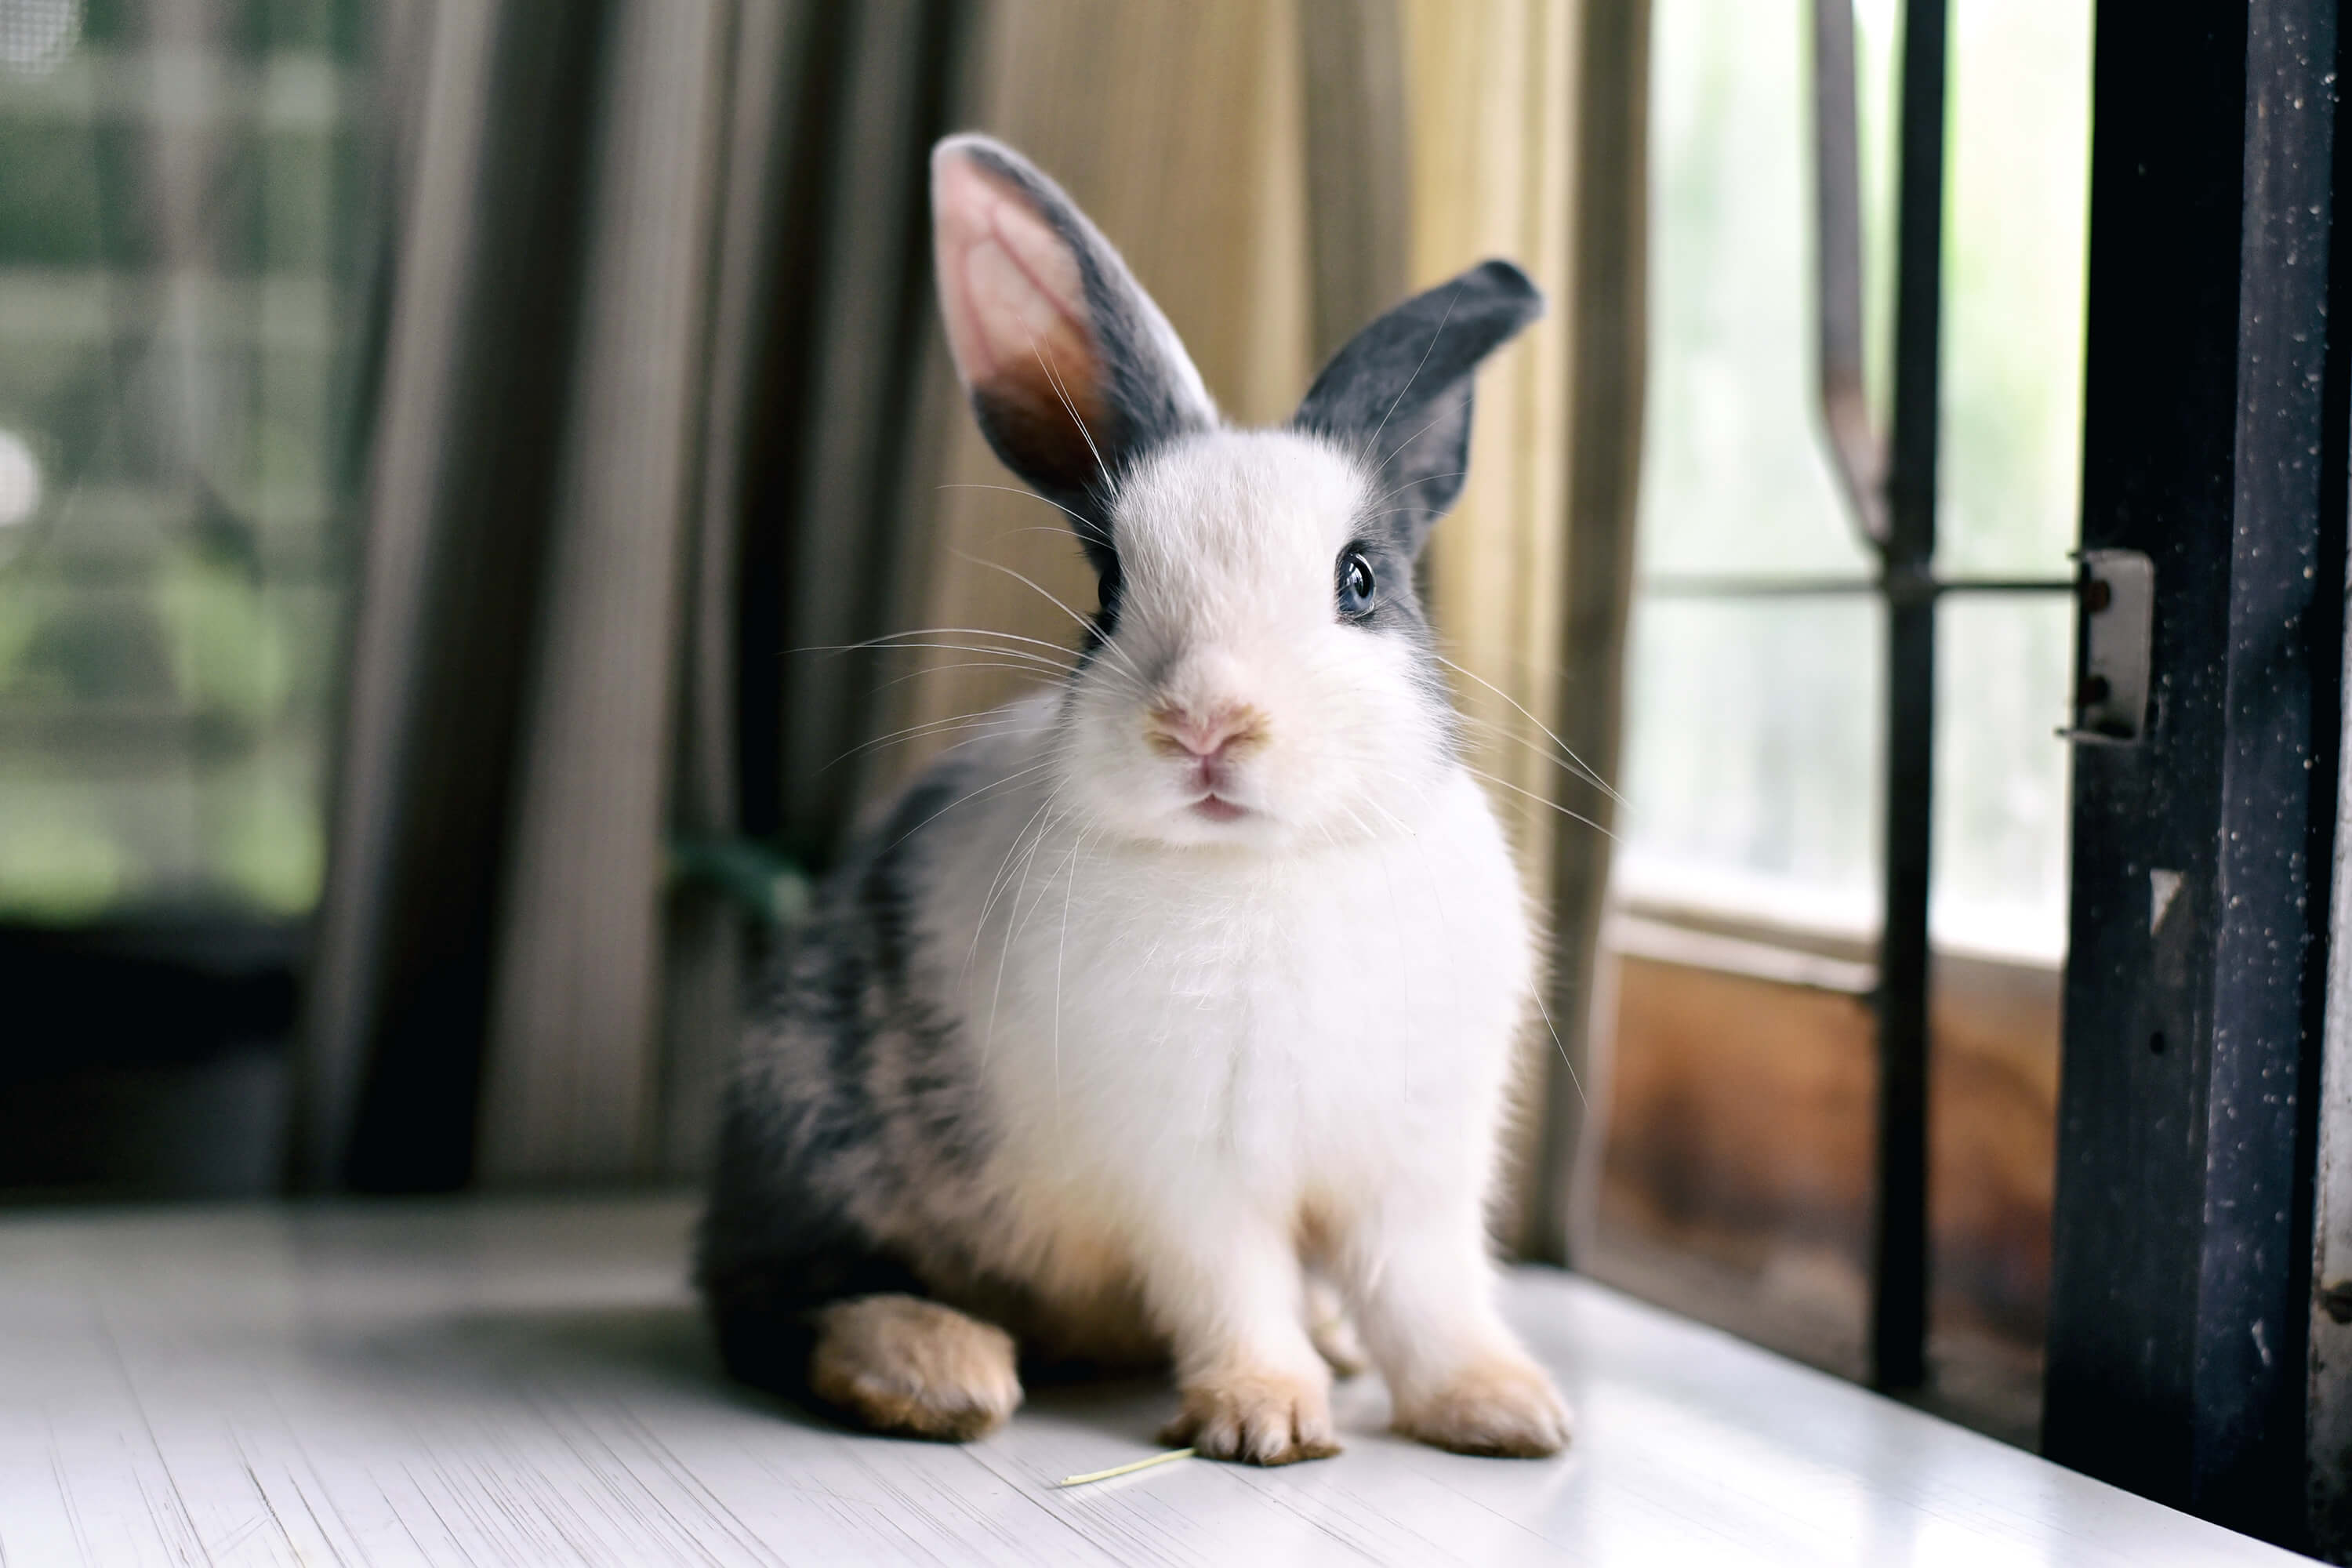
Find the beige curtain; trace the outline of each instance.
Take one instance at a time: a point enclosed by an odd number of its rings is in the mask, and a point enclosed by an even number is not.
[[[686,26],[665,0],[631,0],[618,8],[608,48],[617,52],[600,118],[583,321],[526,728],[499,942],[478,1168],[486,1180],[619,1178],[656,1169],[660,1079],[656,1055],[669,747],[676,722],[674,663],[700,434],[712,232],[722,184],[726,65],[733,16],[711,0],[688,0]]]
[[[294,1180],[304,1188],[446,1189],[471,1173],[495,950],[516,864],[562,873],[545,846],[519,856],[508,828],[518,795],[541,802],[560,792],[524,744],[598,739],[547,671],[578,638],[545,625],[550,577],[572,584],[574,616],[611,590],[580,552],[647,567],[655,598],[625,604],[614,620],[623,637],[666,634],[674,521],[662,452],[631,479],[652,501],[650,562],[606,508],[593,521],[604,544],[574,540],[554,571],[556,494],[580,492],[581,450],[562,435],[575,410],[625,410],[625,391],[581,387],[588,250],[604,283],[646,278],[616,244],[587,242],[582,208],[599,184],[636,185],[617,161],[601,176],[587,166],[610,97],[598,61],[605,6],[551,7],[514,0],[438,5],[418,0],[386,17],[415,52],[397,73],[403,146],[386,336],[373,430],[366,516],[337,744],[328,875],[309,968],[293,1115]],[[622,670],[611,742],[640,747],[610,774],[611,795],[567,794],[595,817],[583,863],[607,850],[615,879],[593,889],[597,900],[641,899],[657,854],[667,644],[652,644],[649,668]],[[561,942],[594,944],[584,963],[539,966],[554,987],[591,966],[628,977],[647,1016],[654,921],[623,908],[612,921],[571,924]],[[646,1047],[641,1030],[618,1052],[587,1042],[634,1096]],[[676,366],[667,354],[649,367],[665,409]],[[644,434],[657,447],[677,438],[667,418],[649,421]],[[709,15],[680,7],[679,26],[698,37]],[[664,49],[650,66],[674,82],[677,54]],[[697,124],[704,109],[688,101],[676,118]]]

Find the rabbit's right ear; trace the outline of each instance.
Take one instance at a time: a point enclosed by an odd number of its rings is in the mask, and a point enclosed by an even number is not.
[[[1006,465],[1080,518],[1078,532],[1099,570],[1108,564],[1108,504],[1125,467],[1144,451],[1174,437],[1215,426],[1218,416],[1200,377],[1170,325],[1115,251],[1058,186],[1011,149],[988,137],[963,133],[940,142],[932,156],[932,205],[939,291],[952,356],[984,436]]]

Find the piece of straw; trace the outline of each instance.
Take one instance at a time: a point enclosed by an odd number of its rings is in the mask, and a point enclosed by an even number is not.
[[[1164,1452],[1126,1464],[1095,1472],[1068,1476],[1055,1484],[1056,1488],[1068,1488],[1114,1479],[1174,1461],[1194,1457],[1197,1450],[1189,1447]]]

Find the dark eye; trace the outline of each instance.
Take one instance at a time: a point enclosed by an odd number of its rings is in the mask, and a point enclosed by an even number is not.
[[[1370,563],[1361,552],[1349,551],[1340,558],[1338,580],[1338,599],[1340,615],[1358,619],[1370,614],[1375,606],[1376,582]]]

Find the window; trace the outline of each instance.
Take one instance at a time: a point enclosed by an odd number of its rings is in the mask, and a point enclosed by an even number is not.
[[[1815,407],[1810,12],[1796,1],[1658,0],[1654,14],[1652,337],[1637,595],[1629,662],[1626,797],[1614,944],[1624,957],[1616,1108],[1601,1215],[1620,1278],[1705,1316],[1726,1310],[1694,1265],[1738,1268],[1756,1319],[1735,1326],[1851,1373],[1859,1355],[1870,1207],[1873,947],[1879,925],[1885,654],[1875,554],[1857,538],[1831,469]],[[1937,1328],[1983,1329],[1961,1415],[2029,1441],[2047,1275],[2051,1134],[2056,1089],[2057,986],[2067,918],[2067,692],[2074,625],[2063,594],[1949,594],[1937,612],[1939,676],[1931,927],[1937,962],[1932,1189]],[[1949,34],[1937,574],[1948,580],[2064,580],[2077,528],[2092,23],[2089,0],[1978,0],[1953,7]],[[1871,390],[1884,429],[1889,389],[1899,6],[1865,0],[1856,15]]]
[[[0,920],[54,926],[189,909],[275,921],[308,912],[321,879],[323,764],[349,562],[383,182],[368,177],[371,11],[356,0],[145,6],[31,0],[0,13]]]
[[[1660,0],[1654,17],[1653,345],[1641,542],[1643,578],[1869,579],[1874,565],[1843,514],[1814,415],[1806,32],[1802,5]],[[1955,8],[1952,33],[1938,569],[1948,577],[2065,577],[2077,506],[2089,73],[2089,5],[1982,0]],[[1632,801],[1619,883],[1633,897],[1726,905],[1862,936],[1875,930],[1879,635],[1868,597],[1689,600],[1669,594],[1643,595],[1635,622],[1626,791]],[[1940,942],[2055,963],[2063,948],[2065,751],[2051,735],[2064,721],[2072,629],[2064,605],[2038,596],[1948,601],[1937,813],[1936,931]],[[1891,135],[1896,8],[1875,0],[1858,13],[1873,384],[1883,416],[1891,250]]]

